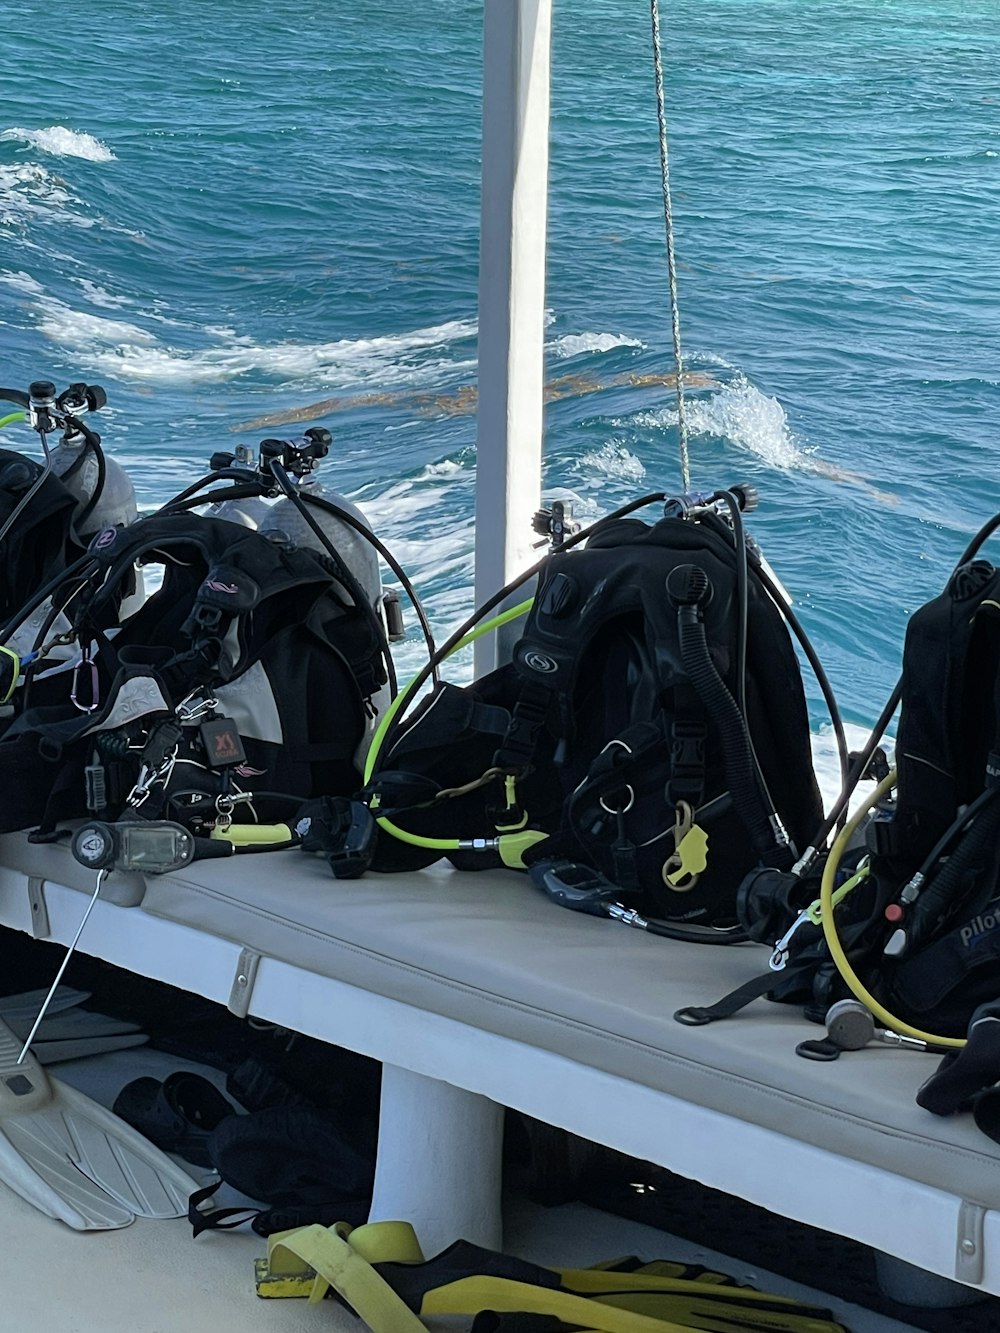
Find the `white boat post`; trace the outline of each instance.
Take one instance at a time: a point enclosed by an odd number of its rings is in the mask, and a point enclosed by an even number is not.
[[[543,419],[545,292],[552,0],[484,0],[481,228],[479,279],[475,598],[477,607],[533,562],[531,518],[540,505]],[[475,643],[475,675],[486,674],[497,662],[497,640],[503,661],[502,636],[485,636]]]
[[[478,606],[535,559],[531,518],[540,505],[544,367],[545,277],[548,172],[551,0],[485,0],[480,267],[479,290],[475,599]],[[503,1242],[498,1189],[504,1123],[498,1107],[486,1098],[404,1069],[384,1068],[379,1151],[371,1220],[402,1218],[414,1221],[426,1253],[433,1254],[460,1237],[497,1250]],[[493,669],[504,646],[499,634],[475,642],[474,670],[477,677]],[[392,1151],[392,1144],[406,1145],[406,1152]]]

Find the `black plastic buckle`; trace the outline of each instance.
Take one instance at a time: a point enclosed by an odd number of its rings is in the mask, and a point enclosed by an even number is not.
[[[492,766],[507,770],[522,771],[527,767],[536,749],[538,733],[544,722],[548,709],[548,700],[543,704],[522,699],[516,705],[506,733],[493,757]]]
[[[707,725],[703,722],[675,718],[671,725],[671,774],[668,784],[669,799],[673,802],[684,800],[695,806],[700,805],[703,794],[705,777],[705,747],[707,735]]]

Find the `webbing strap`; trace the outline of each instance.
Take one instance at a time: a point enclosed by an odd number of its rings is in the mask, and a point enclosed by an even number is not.
[[[705,753],[708,730],[704,708],[694,689],[686,682],[681,681],[674,687],[673,718],[670,726],[671,770],[667,788],[668,798],[673,805],[682,799],[696,809],[704,800],[706,770]]]
[[[524,771],[529,767],[534,756],[540,730],[544,724],[552,698],[552,690],[547,687],[527,682],[522,688],[512,713],[509,725],[492,762],[492,766],[505,770]]]
[[[348,1242],[350,1228],[340,1223],[329,1229],[315,1224],[272,1237],[269,1243],[268,1256],[272,1272],[285,1274],[302,1271],[302,1264],[317,1274],[309,1298],[310,1303],[321,1302],[330,1286],[335,1290],[373,1333],[426,1333],[424,1325],[375,1270]]]
[[[781,980],[793,975],[792,970],[787,969],[779,973],[773,971],[751,979],[710,1006],[690,1006],[675,1011],[673,1019],[687,1026],[698,1026],[729,1017],[775,988]]]

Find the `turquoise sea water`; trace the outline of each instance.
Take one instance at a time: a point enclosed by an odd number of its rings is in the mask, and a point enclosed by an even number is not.
[[[470,610],[475,424],[454,396],[475,378],[482,3],[458,0],[385,7],[366,0],[305,0],[292,10],[254,0],[114,0],[7,0],[0,88],[0,382],[98,380],[109,392],[104,442],[131,469],[144,502],[163,498],[194,477],[211,451],[274,432],[232,429],[257,416],[332,397],[336,452],[328,479],[360,501],[415,578],[442,632]],[[852,721],[872,721],[896,677],[906,615],[938,589],[970,532],[1000,506],[1000,29],[996,0],[663,0],[663,22],[683,337],[688,365],[712,379],[688,399],[695,487],[753,481],[763,498],[752,528],[797,604]],[[648,5],[641,0],[555,0],[547,375],[584,377],[547,409],[545,485],[591,517],[640,492],[678,484],[676,413],[669,390],[624,385],[625,376],[672,369]],[[8,429],[4,445],[32,447],[26,430]],[[809,685],[815,726],[824,718],[817,689]]]

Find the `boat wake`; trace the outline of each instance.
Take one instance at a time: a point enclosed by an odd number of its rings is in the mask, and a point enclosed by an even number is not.
[[[53,156],[80,158],[94,162],[105,162],[117,160],[115,154],[102,142],[88,133],[73,130],[60,125],[36,130],[31,130],[20,127],[13,127],[0,132],[0,141],[14,141]]]

